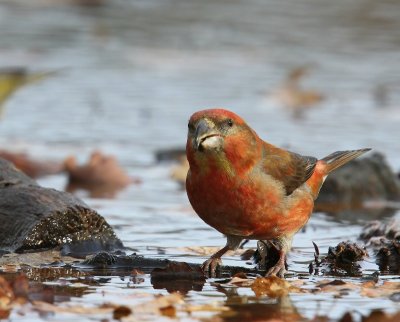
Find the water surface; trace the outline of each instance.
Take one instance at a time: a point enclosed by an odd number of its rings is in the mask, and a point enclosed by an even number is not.
[[[196,110],[217,106],[229,108],[244,117],[262,137],[275,144],[288,147],[297,152],[322,157],[336,150],[370,147],[385,154],[394,170],[400,170],[400,65],[400,3],[394,0],[372,1],[367,0],[324,2],[313,0],[273,0],[201,1],[165,0],[105,1],[107,5],[96,8],[85,8],[61,2],[9,0],[0,3],[0,66],[25,66],[32,70],[56,70],[55,76],[22,89],[6,102],[4,115],[0,125],[1,148],[26,152],[38,159],[60,161],[72,153],[84,162],[94,148],[115,155],[128,172],[142,180],[142,184],[129,186],[114,199],[92,199],[84,192],[79,193],[87,203],[106,217],[126,245],[145,255],[200,263],[206,258],[184,249],[193,246],[224,246],[224,238],[197,218],[180,186],[170,179],[170,164],[157,164],[154,151],[185,146],[187,119]],[[306,274],[314,251],[311,241],[315,241],[323,253],[340,241],[356,238],[365,219],[361,218],[340,219],[317,212],[302,233],[296,235],[289,263],[291,270]],[[336,319],[350,309],[357,316],[372,309],[398,310],[397,304],[388,299],[373,300],[352,293],[339,299],[326,295],[291,295],[291,305],[304,317],[310,318],[322,312]],[[327,98],[300,119],[293,119],[289,113],[267,95],[282,82],[289,69],[310,64],[310,73],[304,80],[304,87],[320,91]],[[55,300],[90,305],[119,300],[120,296],[144,292],[166,294],[166,290],[154,290],[148,278],[141,284],[130,287],[126,276],[115,276],[106,282],[88,288],[80,295]],[[201,291],[190,291],[186,299],[194,303],[235,301],[236,297],[221,293],[207,282]],[[240,299],[248,298],[244,308],[259,304],[280,306],[256,298],[250,289],[238,289]],[[63,189],[67,180],[62,174],[39,179],[42,185]],[[227,256],[225,263],[233,265],[247,265],[237,256]],[[364,273],[371,274],[377,269],[371,259]],[[13,313],[13,320],[29,320],[33,318]],[[384,88],[385,101],[377,99],[376,92]],[[50,318],[37,315],[37,321]],[[65,319],[56,315],[50,319]]]

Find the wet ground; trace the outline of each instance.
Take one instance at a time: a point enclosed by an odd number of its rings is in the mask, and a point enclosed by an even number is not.
[[[92,199],[84,190],[77,193],[92,207],[104,215],[126,245],[142,255],[199,263],[207,257],[198,246],[224,246],[224,238],[197,218],[179,184],[170,179],[171,163],[156,163],[154,151],[184,146],[188,117],[196,110],[217,105],[229,108],[243,116],[264,139],[301,153],[322,157],[336,150],[370,147],[385,154],[394,170],[400,170],[400,66],[400,4],[393,0],[376,1],[360,0],[350,2],[342,0],[329,3],[308,0],[292,1],[235,1],[229,5],[223,0],[211,1],[106,1],[104,6],[87,8],[62,2],[9,0],[0,3],[0,63],[2,67],[23,65],[34,71],[58,71],[54,76],[20,90],[5,103],[0,126],[0,144],[3,149],[26,152],[36,159],[60,161],[72,154],[84,162],[94,148],[115,155],[127,171],[142,181],[120,192],[114,199]],[[58,277],[39,284],[53,290],[52,302],[91,306],[103,303],[124,301],[140,303],[146,294],[167,294],[166,290],[154,289],[148,276],[139,284],[133,283],[126,272],[103,272],[108,278],[95,275],[91,280]],[[342,240],[355,240],[368,216],[338,216],[316,213],[305,229],[296,236],[289,262],[291,272],[307,276],[309,262],[313,260],[313,241],[317,243],[322,253]],[[184,300],[195,305],[210,303],[232,306],[239,314],[235,317],[206,310],[200,314],[179,316],[183,321],[211,318],[230,321],[259,319],[262,312],[280,311],[289,304],[266,298],[257,298],[250,288],[240,288],[227,294],[208,281],[201,289],[190,291]],[[331,294],[291,294],[289,307],[305,319],[324,314],[335,320],[350,310],[357,318],[375,308],[391,312],[399,310],[397,302],[387,297],[372,299],[351,291],[339,297]],[[268,94],[279,86],[289,69],[310,65],[310,73],[304,78],[304,86],[322,93],[326,99],[296,120]],[[24,309],[11,311],[12,320],[68,320],[68,315],[22,314]],[[66,176],[54,175],[38,180],[41,185],[63,189],[66,183]],[[231,265],[247,265],[237,256],[227,256],[224,262]],[[373,274],[377,269],[372,258],[363,268],[365,275]],[[398,276],[385,276],[384,279],[398,280]],[[320,279],[306,276],[311,283]],[[90,316],[88,320],[102,318]]]

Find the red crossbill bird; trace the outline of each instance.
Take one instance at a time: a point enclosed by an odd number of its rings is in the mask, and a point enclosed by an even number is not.
[[[217,267],[221,262],[221,257],[229,250],[236,250],[243,239],[270,241],[279,251],[279,261],[265,274],[283,276],[285,272],[286,255],[290,250],[293,237],[308,221],[313,210],[314,202],[327,175],[339,167],[370,150],[365,149],[335,152],[320,160],[314,157],[305,156],[285,150],[263,141],[257,134],[242,118],[230,111],[222,109],[209,109],[194,113],[188,123],[188,133],[186,149],[187,158],[190,166],[186,180],[186,187],[189,200],[195,211],[203,221],[226,236],[227,240],[226,246],[211,256],[202,266],[204,271],[215,277]]]

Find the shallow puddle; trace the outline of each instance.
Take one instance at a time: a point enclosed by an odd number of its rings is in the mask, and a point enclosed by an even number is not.
[[[400,4],[395,1],[338,1],[328,4],[310,0],[292,1],[237,1],[229,5],[223,1],[104,1],[106,5],[95,8],[81,7],[59,1],[55,4],[45,0],[27,1],[3,1],[0,5],[0,66],[26,65],[31,70],[56,70],[53,76],[19,90],[5,104],[0,126],[0,144],[3,149],[26,152],[36,159],[60,161],[72,153],[83,163],[95,148],[116,156],[126,170],[141,181],[119,192],[114,199],[94,199],[85,191],[77,191],[78,195],[107,219],[123,242],[131,251],[149,257],[200,263],[225,242],[224,237],[203,223],[191,209],[185,193],[169,176],[174,163],[156,161],[155,154],[158,150],[185,146],[187,118],[196,110],[213,106],[224,106],[242,115],[257,131],[262,138],[300,153],[322,157],[336,150],[370,147],[385,154],[394,170],[400,170],[400,90],[400,68],[398,63],[400,46]],[[26,304],[11,309],[10,319],[22,321],[67,321],[78,316],[81,321],[112,319],[116,307],[109,308],[104,304],[133,306],[140,312],[138,320],[170,320],[171,316],[184,321],[257,321],[275,318],[285,321],[301,321],[324,315],[336,321],[349,311],[357,321],[377,308],[390,313],[399,311],[398,296],[367,297],[358,288],[329,292],[292,293],[279,299],[256,295],[250,287],[221,286],[211,279],[203,283],[175,282],[153,285],[149,274],[135,275],[125,270],[99,271],[53,268],[38,269],[22,268],[31,282],[30,300],[56,304],[52,306]],[[309,276],[309,264],[314,258],[313,240],[323,254],[343,240],[356,240],[362,226],[377,214],[335,214],[315,213],[305,229],[296,235],[289,258],[290,282],[311,289],[326,276]],[[292,68],[310,64],[310,71],[304,80],[304,87],[320,91],[326,99],[298,119],[272,99],[269,93],[278,87]],[[162,304],[153,302],[157,294],[167,295],[174,290],[184,294],[182,299],[169,298],[177,312],[162,310],[156,314],[150,310]],[[360,285],[378,269],[372,257],[363,263],[363,278],[344,278],[345,282]],[[39,178],[39,184],[58,189],[65,189],[66,178],[63,174]],[[237,254],[229,254],[223,258],[226,265],[254,267]],[[382,276],[381,281],[400,282],[399,276]],[[11,281],[16,272],[4,272],[0,274]],[[244,248],[256,247],[251,241]],[[400,216],[397,210],[388,216]]]

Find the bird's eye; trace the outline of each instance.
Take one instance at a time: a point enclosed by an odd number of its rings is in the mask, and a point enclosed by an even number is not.
[[[188,125],[188,130],[191,132],[195,131],[194,130],[194,125],[193,124],[189,122]]]
[[[232,119],[228,119],[226,123],[229,127],[232,127],[233,125],[234,124]]]

